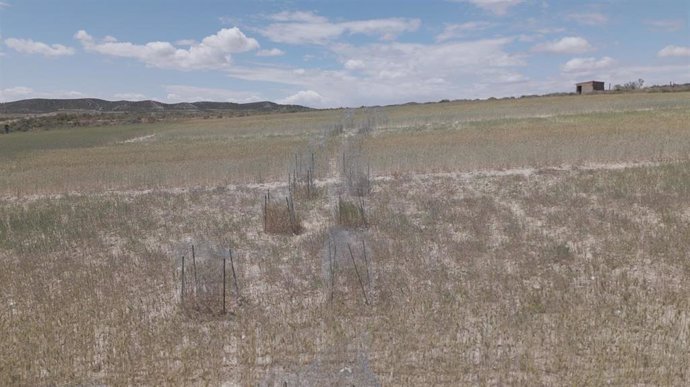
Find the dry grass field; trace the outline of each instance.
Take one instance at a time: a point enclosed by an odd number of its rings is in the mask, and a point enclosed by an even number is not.
[[[690,92],[552,97],[442,103],[95,128],[79,128],[0,135],[0,385],[120,385],[335,386],[406,385],[687,385],[690,381],[690,135]],[[292,190],[299,233],[265,233],[267,191],[271,196],[270,208],[283,204]],[[227,313],[222,314],[222,256],[232,247],[236,279],[227,274]],[[313,185],[308,196],[297,189],[313,153]],[[185,259],[185,302],[181,301],[182,255]]]

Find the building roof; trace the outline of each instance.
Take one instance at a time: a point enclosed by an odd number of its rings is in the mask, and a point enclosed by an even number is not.
[[[593,81],[588,81],[584,82],[576,83],[576,85],[581,85],[597,83],[604,83],[603,81],[599,81],[591,80]]]

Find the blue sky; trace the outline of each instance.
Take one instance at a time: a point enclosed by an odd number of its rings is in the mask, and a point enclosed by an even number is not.
[[[572,90],[574,82],[595,79],[614,84],[643,78],[646,84],[690,83],[690,2],[686,0],[610,0],[586,1],[524,0],[334,1],[320,0],[190,1],[134,0],[0,0],[0,102],[36,97],[57,98],[152,99],[168,102],[207,100],[241,102],[268,100],[319,107],[355,106],[539,94]]]

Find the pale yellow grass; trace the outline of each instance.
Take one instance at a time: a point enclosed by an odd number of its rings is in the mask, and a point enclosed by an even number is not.
[[[0,385],[259,385],[263,386],[302,385],[688,385],[690,303],[690,186],[688,93],[683,94],[552,98],[440,104],[356,111],[342,135],[330,129],[343,122],[343,110],[222,120],[201,120],[117,128],[89,128],[0,137],[2,154],[0,216]],[[187,281],[191,281],[189,244],[233,247],[242,302],[229,286],[229,315],[218,316],[220,293],[212,314],[184,311],[180,303],[181,254],[187,256]],[[322,195],[294,202],[305,229],[298,237],[262,233],[264,187],[249,183],[285,179],[295,153],[315,150]],[[339,197],[359,204],[338,181],[338,158],[359,144],[378,178],[364,198],[368,227],[342,229],[336,225],[334,204]],[[200,272],[209,274],[209,289],[217,291],[218,260],[197,250]],[[328,275],[327,240],[341,236],[332,282]],[[428,174],[433,171],[471,171],[522,167],[514,172]],[[356,134],[362,126],[375,113],[379,124],[368,134]],[[269,185],[276,201],[288,195],[285,186]],[[603,162],[595,168],[553,168],[565,164],[584,165]],[[658,161],[653,165],[624,168],[637,161]],[[368,267],[359,246],[366,244]],[[80,195],[40,195],[68,192]]]
[[[430,128],[422,130],[391,130],[372,135],[365,143],[374,170],[380,174],[415,172],[461,171],[484,169],[556,166],[563,165],[584,165],[588,163],[612,163],[638,161],[671,160],[687,159],[690,147],[690,109],[668,109],[630,112],[594,113],[536,118],[486,120],[457,125],[453,128]]]

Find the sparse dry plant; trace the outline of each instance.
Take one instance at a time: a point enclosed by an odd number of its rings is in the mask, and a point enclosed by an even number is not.
[[[349,194],[362,197],[367,195],[371,192],[372,188],[371,170],[368,162],[365,157],[362,145],[363,139],[357,138],[347,142],[342,154],[341,167],[341,179]]]
[[[316,186],[328,193],[293,203],[284,177],[296,149],[306,149],[325,127],[341,118],[343,110],[218,120],[197,120],[145,127],[60,130],[43,133],[14,133],[0,144],[0,325],[0,385],[333,385],[687,385],[690,291],[690,184],[688,92],[456,102],[383,108],[390,120],[367,135],[355,133],[365,110],[352,110],[351,124],[315,151]],[[222,262],[204,250],[202,241],[231,241],[238,254],[235,267],[244,302],[237,308],[233,297],[227,306],[231,314],[216,317],[221,308]],[[347,182],[350,169],[365,172],[369,161],[376,172],[363,196]],[[181,308],[181,256],[185,255],[185,282],[189,314]],[[227,297],[239,292],[231,289],[228,265]]]
[[[312,200],[317,198],[323,194],[323,189],[316,186],[316,175],[315,152],[311,151],[303,155],[299,153],[295,153],[294,158],[294,164],[288,176],[288,187],[291,195],[298,199]]]
[[[286,197],[284,202],[279,200],[274,201],[268,192],[264,197],[263,213],[264,227],[264,232],[274,234],[299,235],[303,230],[301,220],[295,209],[293,200],[291,196]]]
[[[218,245],[207,242],[197,243],[196,245],[192,244],[191,249],[185,252],[190,254],[182,256],[178,270],[180,289],[180,303],[184,312],[190,316],[223,316],[227,311],[228,297],[233,295],[231,288],[235,289],[234,297],[235,304],[240,299],[233,267],[230,258],[231,250],[223,248]],[[228,286],[230,280],[235,286]]]
[[[368,222],[365,208],[364,199],[360,197],[356,202],[347,200],[339,196],[337,204],[336,215],[337,224],[341,226],[354,229],[355,228],[362,228],[368,226]]]

